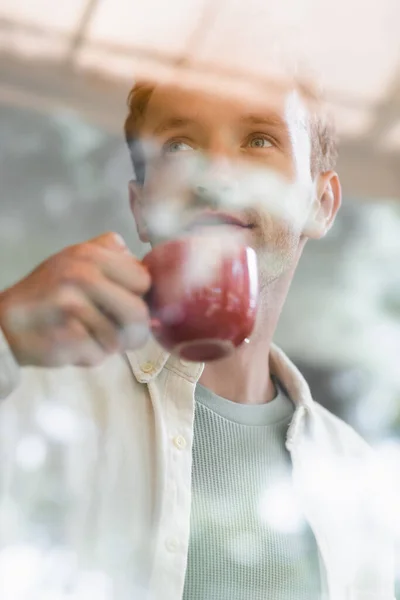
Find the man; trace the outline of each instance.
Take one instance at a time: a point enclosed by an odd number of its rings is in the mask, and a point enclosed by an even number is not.
[[[380,517],[379,489],[369,449],[352,430],[314,403],[304,378],[271,340],[299,258],[308,238],[321,239],[331,227],[341,203],[340,183],[334,168],[336,149],[331,127],[312,107],[304,91],[295,86],[263,105],[173,86],[137,85],[131,93],[125,131],[138,179],[129,184],[130,201],[142,241],[159,242],[152,211],[162,195],[167,211],[169,199],[211,188],[202,207],[196,198],[196,218],[210,209],[209,198],[225,184],[247,190],[247,173],[277,173],[291,191],[279,207],[257,188],[257,200],[230,211],[240,223],[240,233],[257,252],[261,287],[258,320],[251,340],[230,357],[206,365],[187,363],[165,353],[153,340],[146,341],[150,317],[143,297],[152,285],[148,274],[117,235],[110,234],[60,252],[0,296],[0,323],[3,331],[1,385],[4,399],[1,411],[3,431],[19,422],[31,423],[57,402],[84,424],[68,449],[64,478],[74,500],[67,515],[63,542],[74,549],[83,568],[101,569],[112,579],[112,598],[187,600],[255,599],[298,600],[302,599],[357,600],[393,598],[389,541]],[[12,462],[15,435],[4,436],[3,498],[14,500],[16,462]],[[199,184],[186,159],[204,158]],[[223,221],[228,210],[219,213],[216,202],[210,212]]]

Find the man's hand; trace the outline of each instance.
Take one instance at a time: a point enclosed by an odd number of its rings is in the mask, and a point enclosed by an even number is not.
[[[90,241],[64,249],[44,262],[25,278],[0,294],[0,325],[19,364],[51,367],[66,365],[94,366],[100,363],[109,354],[139,347],[146,341],[149,328],[149,316],[147,307],[142,297],[150,288],[150,277],[144,266],[134,258],[119,235],[108,233]]]

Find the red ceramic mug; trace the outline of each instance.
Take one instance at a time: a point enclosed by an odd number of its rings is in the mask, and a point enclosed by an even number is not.
[[[223,358],[228,355],[251,335],[255,323],[258,301],[258,280],[256,256],[254,250],[243,245],[232,247],[225,251],[220,252],[222,239],[219,248],[215,243],[216,239],[199,236],[189,236],[160,244],[144,257],[143,263],[149,270],[152,280],[152,286],[147,298],[152,320],[152,331],[155,338],[164,348],[186,360],[202,362]]]

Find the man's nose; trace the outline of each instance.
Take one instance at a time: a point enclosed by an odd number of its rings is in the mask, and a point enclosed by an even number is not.
[[[195,180],[193,188],[195,203],[201,205],[214,209],[225,205],[234,204],[237,193],[237,183],[233,167],[227,160],[209,162]]]

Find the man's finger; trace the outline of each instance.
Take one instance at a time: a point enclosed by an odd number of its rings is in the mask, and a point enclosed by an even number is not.
[[[151,283],[150,274],[144,265],[134,257],[128,254],[124,255],[108,252],[103,255],[100,264],[101,271],[108,279],[129,291],[141,295],[143,295],[149,291]]]
[[[134,323],[147,323],[149,320],[149,315],[148,308],[144,301],[137,295],[131,293],[122,287],[104,278],[93,285],[88,284],[84,290],[91,300],[102,311],[121,327],[124,328]]]
[[[93,339],[83,323],[71,316],[65,328],[57,332],[53,339],[53,343],[51,344],[50,355],[46,356],[46,362],[54,366],[61,366],[71,364],[85,366],[90,366],[98,364],[105,359],[107,355],[99,344]]]
[[[130,251],[123,238],[121,235],[115,232],[108,232],[96,237],[89,241],[88,243],[96,245],[111,250],[130,253]]]
[[[118,350],[120,345],[119,340],[119,327],[103,313],[87,296],[84,292],[77,289],[72,288],[63,291],[61,308],[69,321],[71,316],[82,324],[89,333],[91,337],[95,339],[98,345],[102,347],[105,352],[114,352]]]

